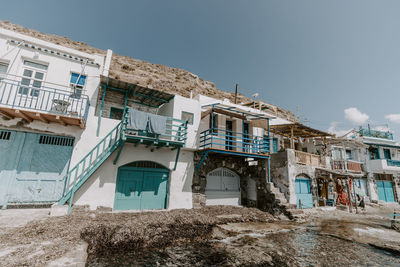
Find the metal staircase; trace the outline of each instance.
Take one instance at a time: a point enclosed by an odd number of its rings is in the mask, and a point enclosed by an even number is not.
[[[116,149],[121,143],[123,136],[125,124],[124,122],[120,122],[117,126],[110,131],[100,142],[71,169],[70,169],[66,175],[66,183],[63,197],[59,200],[58,204],[63,205],[68,202],[69,202],[68,214],[70,212],[73,200],[74,194],[89,178]],[[70,180],[73,179],[73,182]]]

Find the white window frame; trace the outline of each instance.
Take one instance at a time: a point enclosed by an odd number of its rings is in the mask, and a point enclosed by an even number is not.
[[[86,77],[85,82],[83,86],[76,84],[76,87],[77,91],[80,90],[80,94],[78,98],[78,94],[74,95],[74,87],[73,89],[74,83],[71,83],[71,80],[72,74],[78,74],[78,78],[80,73],[81,72],[75,71],[70,71],[70,76],[69,74],[68,81],[69,87],[71,91],[71,96],[72,98],[81,99],[81,96],[84,94],[86,94],[86,87],[88,76],[88,75],[84,73],[80,75]]]
[[[36,89],[42,89],[44,86],[46,80],[48,68],[49,68],[49,64],[47,63],[41,62],[37,62],[34,60],[26,58],[22,58],[22,68],[21,79],[21,83],[18,90],[18,94],[21,96],[30,97],[38,97],[38,95],[33,94],[34,90],[33,83],[35,81],[40,81],[41,83],[41,87]],[[22,93],[21,94],[21,89],[25,86],[23,85],[22,84],[22,79],[26,78],[25,79],[30,79],[29,85],[25,87],[29,88],[26,94]],[[43,69],[25,65],[25,61],[31,62],[45,66],[47,66],[46,70]],[[43,73],[43,76],[42,80],[40,80],[34,77],[37,72]],[[29,70],[33,72],[32,77],[28,77],[24,75],[25,70]]]

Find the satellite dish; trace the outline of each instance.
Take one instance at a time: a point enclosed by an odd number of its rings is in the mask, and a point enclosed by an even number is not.
[[[257,98],[259,95],[259,93],[255,93],[251,96],[254,98]]]

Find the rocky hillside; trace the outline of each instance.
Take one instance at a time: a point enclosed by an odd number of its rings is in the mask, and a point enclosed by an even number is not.
[[[234,92],[227,92],[217,89],[214,83],[204,80],[194,74],[184,70],[159,64],[155,64],[132,58],[127,56],[122,56],[114,53],[113,56],[109,73],[110,77],[123,80],[129,82],[170,93],[177,94],[187,97],[190,95],[190,91],[193,91],[193,95],[201,94],[220,99],[228,99],[234,101]],[[42,33],[38,31],[29,29],[22,26],[6,21],[0,21],[0,27],[30,36],[84,52],[94,54],[106,54],[106,51],[96,48],[90,46],[84,42],[74,41],[68,38],[68,37]],[[271,110],[276,116],[282,117],[296,122],[297,118],[289,111],[274,106]],[[238,94],[238,103],[244,103],[252,101],[248,97]]]

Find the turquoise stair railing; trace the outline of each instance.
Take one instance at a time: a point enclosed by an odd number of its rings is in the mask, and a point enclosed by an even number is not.
[[[59,201],[58,205],[64,205],[68,200],[69,202],[68,214],[70,212],[73,200],[74,194],[86,181],[96,170],[115,150],[119,145],[126,126],[125,121],[122,121],[114,128],[81,160],[71,169],[68,172],[66,176],[66,181],[64,193],[63,197]]]

